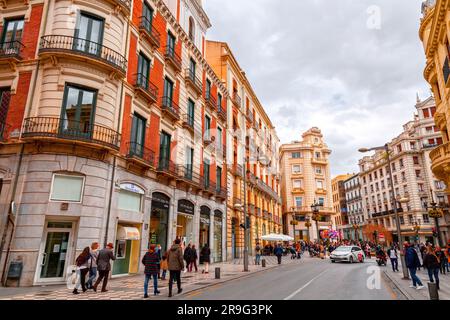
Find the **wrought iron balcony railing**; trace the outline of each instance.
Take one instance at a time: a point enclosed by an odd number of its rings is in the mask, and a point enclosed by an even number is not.
[[[195,71],[189,68],[188,67],[185,71],[185,80],[188,85],[193,88],[196,93],[200,95],[202,92],[202,81],[196,76]]]
[[[140,17],[140,23],[139,28],[142,33],[150,43],[153,47],[159,48],[160,46],[161,36],[160,34],[154,27],[151,20],[144,16]]]
[[[127,142],[127,148],[128,152],[127,157],[131,159],[133,158],[136,159],[141,160],[141,162],[146,164],[152,167],[155,167],[155,152],[139,143],[130,141],[131,142]]]
[[[177,72],[181,71],[182,65],[182,60],[181,58],[175,50],[176,49],[170,46],[166,46],[165,49],[165,55],[166,62],[170,63],[174,67]]]
[[[160,158],[158,162],[157,172],[174,177],[177,177],[178,172],[177,171],[177,167],[174,162],[168,159],[164,158]]]
[[[239,95],[235,92],[234,92],[232,96],[232,102],[237,106],[235,107],[241,108],[241,99]]]
[[[179,110],[179,106],[174,102],[172,98],[165,96],[161,98],[161,108],[164,113],[174,120],[179,120],[180,118]]]
[[[10,42],[1,42],[0,45],[0,59],[11,58],[15,59],[20,60],[22,59],[21,55],[22,49],[23,51],[24,45],[19,41],[12,41]]]
[[[158,93],[158,89],[156,85],[151,82],[150,81],[147,77],[147,76],[141,73],[139,73],[134,76],[135,80],[134,81],[134,85],[135,89],[141,92],[145,95],[146,98],[155,103],[157,101]]]
[[[212,95],[210,92],[209,95],[207,93],[205,100],[206,100],[206,104],[211,110],[215,110],[217,104],[216,100]]]

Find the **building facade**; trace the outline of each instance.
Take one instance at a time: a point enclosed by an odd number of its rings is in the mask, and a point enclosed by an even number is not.
[[[433,116],[435,112],[434,98],[429,98],[424,101],[418,100],[416,106],[417,112],[413,120],[403,126],[403,132],[388,144],[391,151],[391,167],[393,178],[394,190],[392,190],[384,151],[378,151],[372,156],[365,157],[359,161],[364,213],[370,219],[370,223],[381,225],[394,233],[394,241],[397,240],[393,198],[394,192],[397,200],[397,208],[400,213],[401,233],[410,241],[418,240],[422,242],[428,241],[433,242],[433,233],[434,221],[429,217],[428,208],[429,204],[434,200],[446,206],[448,202],[445,191],[446,187],[431,171],[429,156],[431,151],[442,143],[441,133],[433,126]],[[444,240],[448,235],[448,215],[439,220],[439,222]],[[414,226],[420,226],[417,234]]]
[[[349,226],[344,230],[344,239],[362,240],[363,238],[362,228],[367,222],[367,216],[364,215],[361,192],[361,187],[359,175],[353,175],[344,182],[344,186],[347,209],[348,218],[348,222]]]
[[[325,230],[334,227],[332,217],[335,213],[333,206],[329,156],[332,153],[325,143],[320,129],[314,127],[307,131],[302,136],[302,141],[295,141],[289,144],[283,144],[280,149],[280,164],[282,179],[281,185],[283,204],[283,221],[286,234],[294,237],[296,241],[301,240],[318,240],[318,231]],[[312,211],[311,206],[315,203],[321,204],[320,215],[320,221],[317,222],[312,220]],[[309,228],[306,222],[312,223]]]
[[[4,280],[11,261],[23,262],[23,273],[20,284],[25,286],[64,282],[67,268],[84,248],[94,242],[114,244],[117,259],[112,268],[113,276],[137,273],[142,268],[140,260],[150,244],[160,244],[165,251],[176,237],[200,247],[209,243],[214,263],[226,259],[227,170],[226,159],[228,91],[205,60],[205,34],[211,24],[199,1],[195,0],[129,0],[79,1],[32,0],[3,2],[0,8],[1,17],[0,74],[2,140],[0,148],[1,196],[1,230],[2,234],[0,268]]]
[[[207,61],[224,84],[230,94],[228,120],[227,145],[229,145],[227,158],[229,159],[228,182],[229,197],[227,203],[227,244],[228,258],[242,258],[244,247],[244,230],[241,226],[247,224],[250,229],[249,245],[251,254],[257,242],[261,242],[261,236],[271,233],[282,233],[282,223],[279,175],[279,141],[275,128],[256,95],[250,83],[228,45],[222,42],[206,41],[206,53]]]
[[[348,229],[350,228],[347,210],[347,205],[345,189],[344,184],[345,180],[349,179],[353,175],[348,174],[344,175],[339,175],[332,179],[332,188],[333,206],[335,214],[333,218],[337,231],[339,231],[341,238],[346,238],[346,234],[348,237]]]

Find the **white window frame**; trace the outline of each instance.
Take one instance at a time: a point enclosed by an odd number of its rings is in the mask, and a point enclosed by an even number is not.
[[[300,179],[295,179],[293,180],[293,184],[292,184],[294,189],[302,188],[303,186],[302,180]],[[300,182],[299,185],[299,187],[296,186],[296,182]]]
[[[302,169],[301,165],[295,164],[293,164],[291,169],[293,174],[300,174],[302,173]],[[294,171],[294,167],[299,167],[299,171]]]
[[[49,202],[58,203],[82,203],[83,201],[85,185],[85,179],[86,177],[82,175],[72,174],[57,173],[53,173],[51,183],[51,187],[49,195]],[[81,192],[80,201],[62,200],[52,199],[52,196],[54,188],[54,184],[55,176],[75,177],[82,178],[82,185]]]

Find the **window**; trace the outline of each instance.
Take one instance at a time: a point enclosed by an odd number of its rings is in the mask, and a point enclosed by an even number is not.
[[[208,78],[206,81],[206,99],[209,100],[211,95],[211,82]]]
[[[222,142],[223,137],[222,132],[222,130],[219,126],[217,129],[217,149],[222,150],[223,147]]]
[[[195,111],[195,104],[193,100],[189,99],[188,100],[188,110],[187,121],[189,126],[194,127]]]
[[[190,61],[189,70],[189,75],[190,79],[194,81],[195,83],[196,71],[196,63],[191,57]]]
[[[185,177],[189,179],[192,179],[193,166],[194,154],[194,149],[189,146],[187,146],[186,149],[186,168]]]
[[[205,159],[203,165],[203,171],[204,185],[207,189],[209,187],[210,181],[210,163],[208,159]]]
[[[211,122],[211,120],[209,116],[205,115],[205,134],[204,132],[205,139],[210,139]]]
[[[175,53],[175,36],[169,31],[168,30],[167,45],[167,54],[173,57]]]
[[[295,197],[295,204],[297,208],[299,208],[303,207],[303,198],[301,197]]]
[[[401,159],[399,160],[400,166],[400,168],[403,168],[404,166],[403,159]]]
[[[54,174],[52,184],[50,199],[52,201],[82,202],[82,197],[84,182],[84,176],[67,175],[59,174]]]
[[[216,175],[216,182],[217,190],[221,191],[222,181],[222,168],[218,166],[217,168]]]
[[[142,21],[146,30],[151,31],[152,27],[153,14],[154,12],[153,10],[148,3],[144,1],[143,12],[143,21]]]
[[[135,155],[142,157],[144,153],[145,138],[146,122],[144,118],[139,115],[135,113],[133,116],[130,143],[130,154]]]
[[[423,214],[423,219],[424,223],[430,223],[429,215],[427,214]]]
[[[10,101],[11,96],[11,92],[9,87],[5,87],[7,88],[0,88],[0,133],[2,137],[5,129],[6,118],[7,118]]]
[[[316,180],[316,185],[317,189],[323,189],[323,181],[321,180]]]
[[[81,13],[79,17],[75,31],[73,47],[76,50],[85,52],[89,54],[98,56],[102,54],[102,47],[104,27],[104,20],[98,17],[91,15],[87,13]]]
[[[298,189],[302,188],[302,180],[295,180],[294,179],[293,184],[294,189]]]
[[[321,157],[321,153],[319,152],[315,152],[315,157],[316,159],[320,159]]]
[[[136,84],[140,87],[145,88],[143,89],[148,89],[149,85],[150,62],[150,61],[146,56],[141,53],[140,52],[138,59],[138,66]]]
[[[321,197],[319,197],[318,201],[319,205],[324,206],[325,200],[325,198]]]
[[[302,157],[300,152],[295,152],[291,154],[291,157],[294,159],[298,159]]]
[[[322,168],[320,167],[316,167],[315,170],[316,174],[322,174]]]
[[[23,18],[14,19],[6,20],[5,23],[0,41],[2,47],[0,50],[6,53],[11,53],[18,54],[20,49],[20,45],[18,45],[18,42],[21,42],[23,34],[24,22]]]
[[[292,173],[301,173],[301,166],[299,165],[292,165]]]
[[[420,164],[419,163],[419,158],[416,156],[414,156],[413,159],[413,163],[416,165]]]
[[[122,210],[124,210],[136,212],[141,212],[141,199],[142,197],[140,193],[137,193],[122,189],[119,193],[118,208]]]
[[[171,135],[163,131],[162,132],[160,138],[160,150],[159,163],[159,167],[162,169],[168,169],[169,167],[171,149],[170,151],[171,141]]]
[[[189,34],[189,38],[191,41],[195,41],[195,22],[193,18],[194,17],[189,17],[189,28],[188,32]]]
[[[218,100],[217,102],[218,106],[218,110],[219,112],[222,111],[222,99],[223,99],[221,94],[219,92],[218,95]]]
[[[171,108],[172,108],[173,90],[174,83],[168,78],[166,76],[164,83],[164,95],[163,102],[166,107]]]

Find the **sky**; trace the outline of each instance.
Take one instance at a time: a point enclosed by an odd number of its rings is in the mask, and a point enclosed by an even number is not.
[[[331,175],[358,172],[358,161],[362,156],[357,150],[362,147],[370,147],[382,145],[401,133],[403,124],[411,120],[414,115],[417,92],[423,101],[430,95],[430,89],[423,77],[425,58],[422,44],[418,35],[422,0],[228,0],[203,0],[204,6],[213,26],[208,32],[207,38],[228,43],[275,127],[282,143],[300,140],[303,132],[314,126],[321,128],[325,141],[331,150]]]

